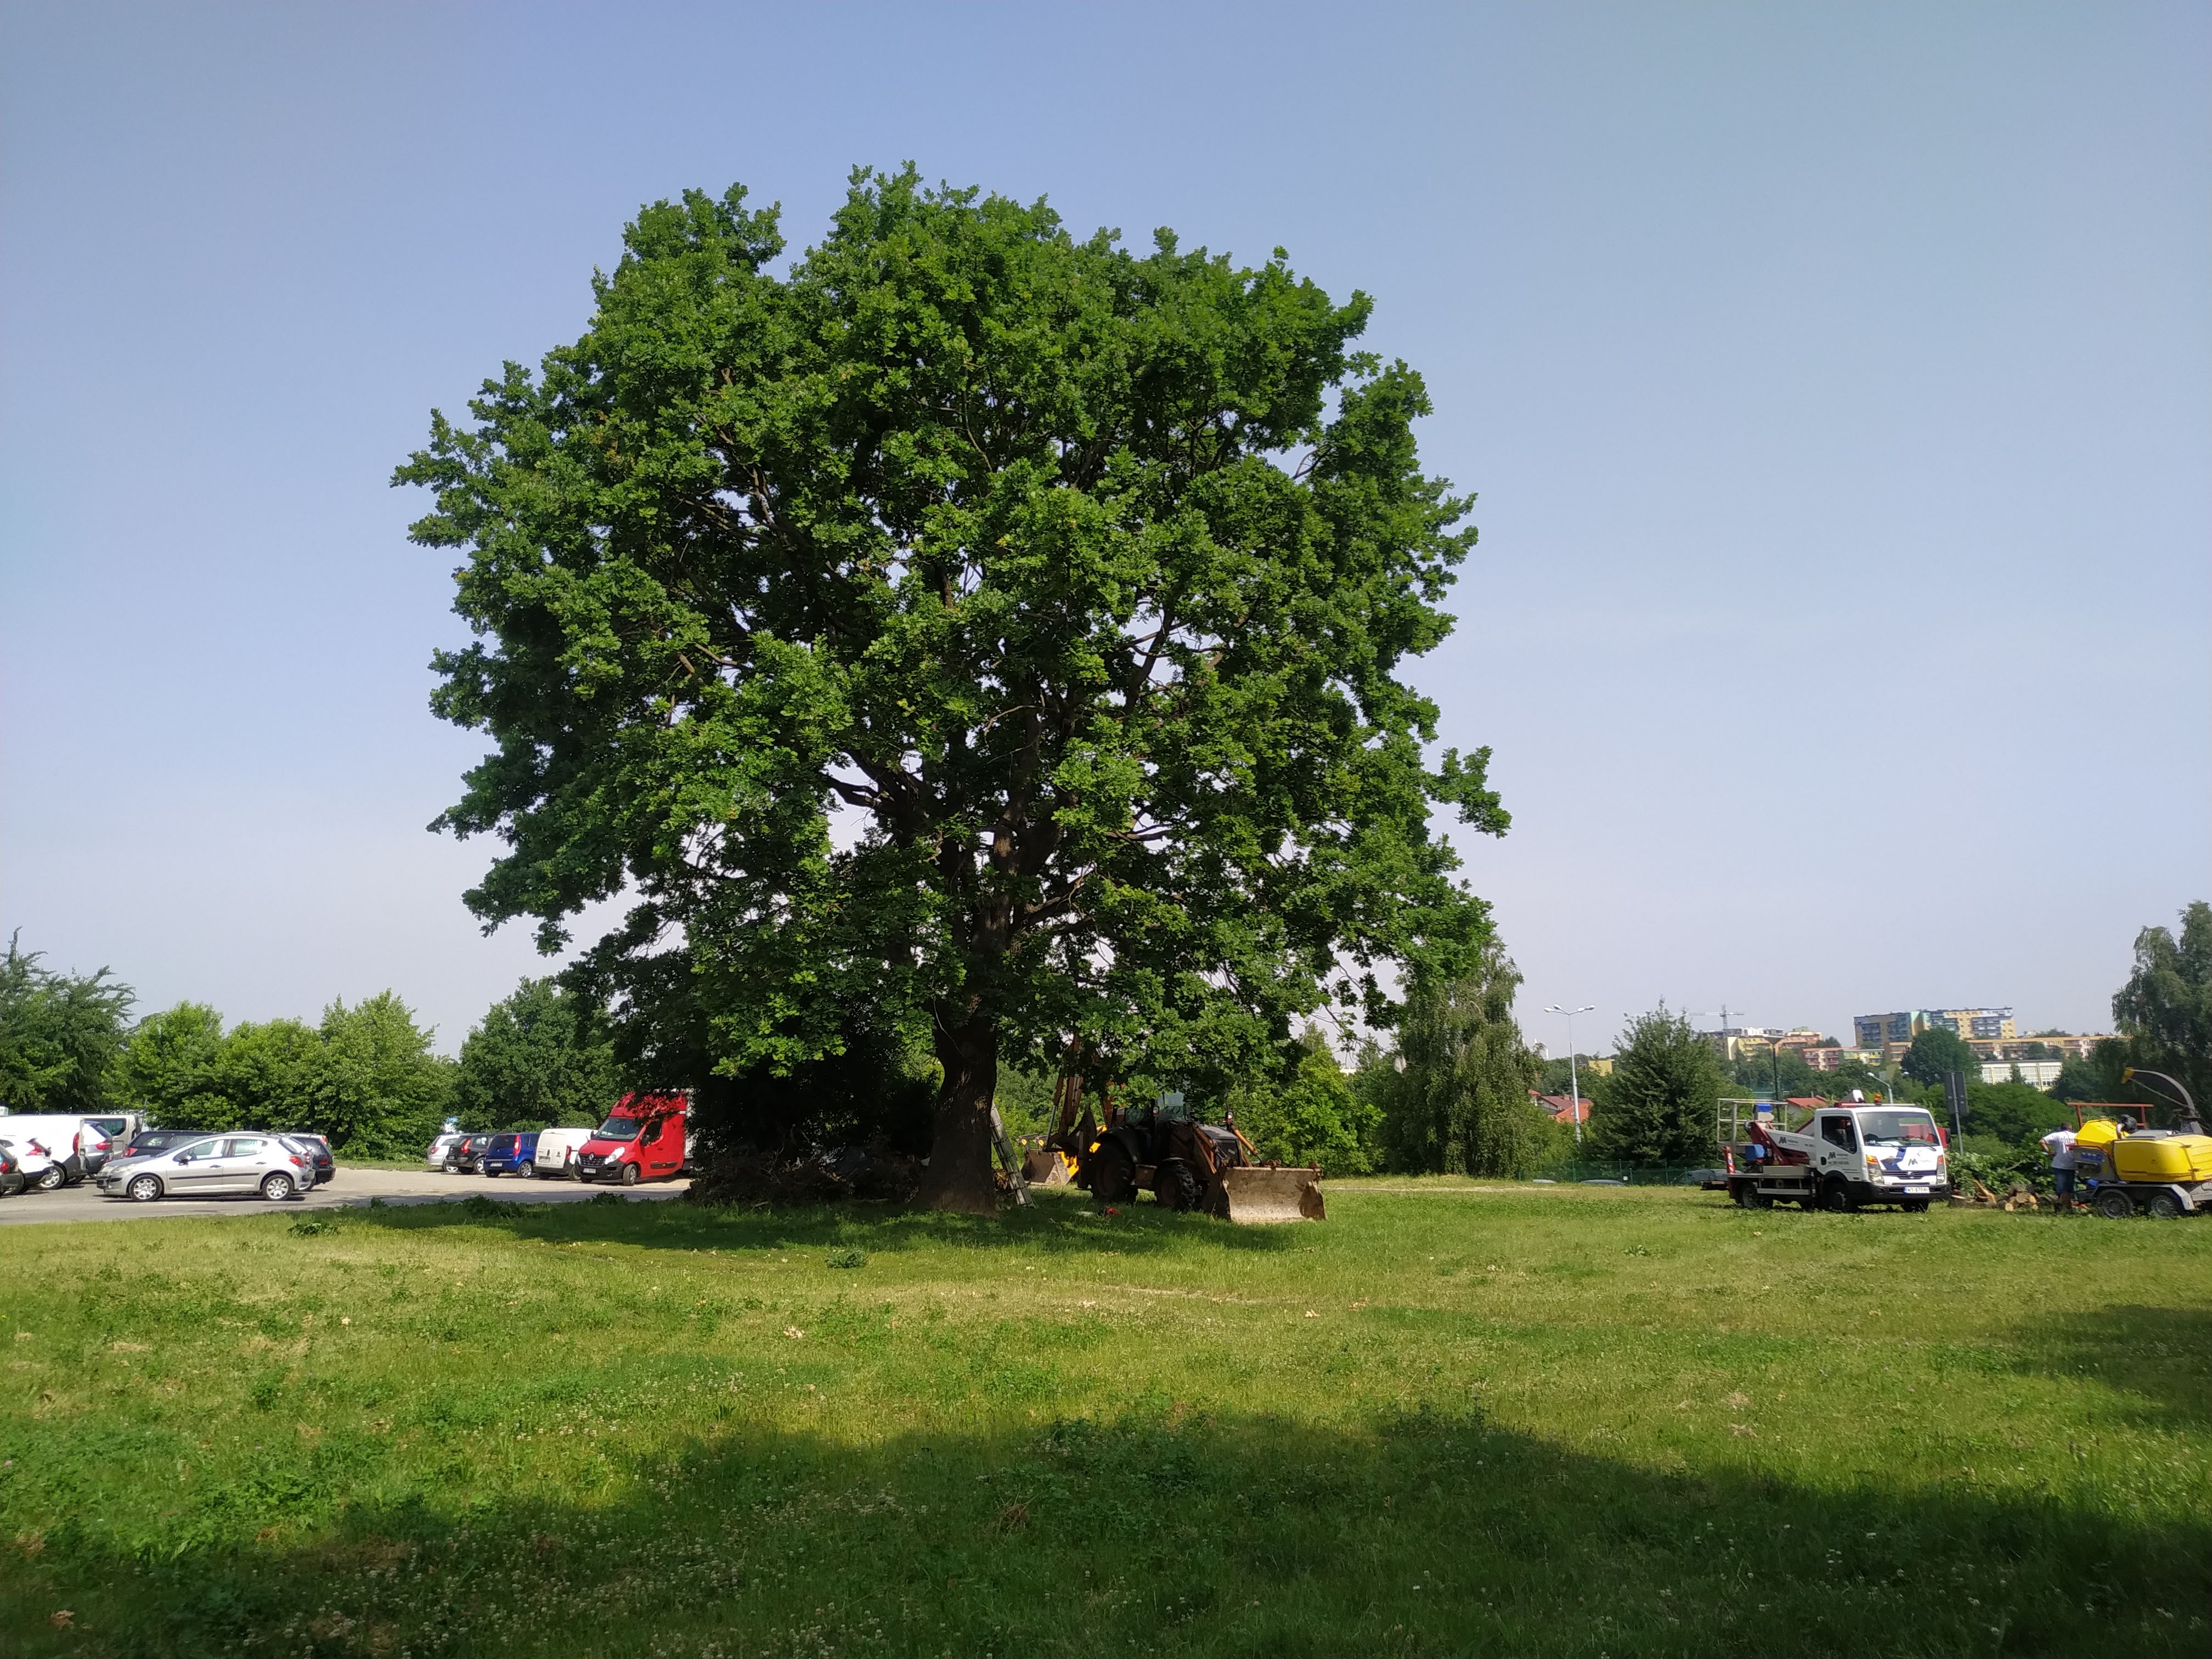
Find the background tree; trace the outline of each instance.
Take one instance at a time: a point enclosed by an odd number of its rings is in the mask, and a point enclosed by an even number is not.
[[[335,1150],[361,1156],[415,1155],[427,1144],[447,1109],[453,1064],[429,1053],[431,1034],[418,1028],[405,1005],[388,990],[348,1009],[342,1000],[329,1005],[318,1028],[289,1019],[240,1024],[226,1034],[221,1013],[207,1005],[184,1003],[142,1020],[130,1033],[114,1068],[117,1097],[163,1127],[216,1130],[243,1127],[311,1131],[329,1136]]]
[[[1309,1025],[1291,1049],[1288,1064],[1265,1083],[1232,1091],[1228,1103],[1234,1109],[1237,1128],[1263,1157],[1289,1164],[1319,1165],[1325,1175],[1340,1176],[1367,1173],[1375,1167],[1381,1115],[1344,1069],[1321,1029]]]
[[[1942,1027],[1929,1026],[1916,1034],[1899,1067],[1905,1076],[1926,1087],[1942,1089],[1946,1073],[1955,1069],[1967,1084],[1980,1081],[1980,1062],[1975,1054],[1956,1033]]]
[[[1397,1051],[1405,1064],[1389,1098],[1382,1133],[1393,1168],[1413,1171],[1524,1177],[1550,1144],[1547,1114],[1529,1101],[1541,1069],[1513,1017],[1512,1004],[1522,976],[1494,939],[1482,951],[1471,974],[1412,991],[1399,1028]]]
[[[2179,940],[2162,927],[2145,927],[2136,939],[2134,969],[2112,1001],[2114,1020],[2127,1045],[2126,1061],[2175,1075],[2190,1091],[2202,1114],[2212,1114],[2212,903],[2193,902],[2182,911]],[[2113,1094],[2112,1099],[2150,1097]]]
[[[493,1005],[462,1044],[453,1081],[453,1109],[465,1128],[479,1129],[595,1126],[605,1118],[622,1091],[616,1056],[603,1009],[550,979],[525,979],[507,998]]]
[[[106,967],[88,976],[58,973],[41,967],[42,953],[21,951],[19,933],[12,935],[0,963],[0,1099],[15,1111],[92,1112],[109,1104],[109,1073],[122,1043],[134,994],[129,988],[113,981]]]
[[[349,1008],[338,999],[326,1007],[319,1029],[321,1048],[307,1097],[315,1125],[337,1147],[367,1157],[417,1155],[434,1136],[449,1108],[454,1064],[431,1053],[432,1033],[416,1025],[411,1011],[388,989]]]
[[[185,1002],[143,1018],[131,1030],[115,1066],[115,1092],[119,1100],[157,1124],[178,1128],[216,1130],[243,1127],[250,1121],[243,1103],[234,1100],[221,1075],[224,1040],[222,1016],[210,1006]]]
[[[1078,1033],[1139,1091],[1171,1077],[1215,1088],[1272,1065],[1297,1020],[1331,998],[1389,1024],[1384,966],[1452,977],[1486,932],[1486,908],[1451,878],[1457,859],[1428,827],[1434,802],[1487,833],[1507,825],[1478,755],[1425,764],[1437,711],[1395,676],[1449,631],[1437,603],[1474,538],[1464,500],[1420,471],[1411,424],[1431,407],[1418,374],[1348,349],[1369,317],[1364,295],[1340,307],[1276,258],[1257,270],[1179,248],[1168,232],[1140,258],[1104,232],[1078,243],[1047,207],[922,187],[914,171],[859,173],[828,235],[780,277],[775,216],[696,192],[641,211],[582,338],[485,386],[466,431],[434,416],[431,442],[395,476],[438,492],[416,540],[466,550],[456,606],[483,640],[440,657],[436,712],[497,741],[441,824],[509,843],[468,902],[489,923],[531,915],[549,950],[582,907],[628,890],[637,902],[570,978],[648,1021],[659,999],[703,1012],[705,1044],[676,1048],[731,1078],[833,1057],[856,1007],[920,1021],[939,1065],[927,1201],[974,1210],[994,1206],[986,1115],[1001,1055],[1048,1069]]]
[[[1686,1018],[1662,1007],[1632,1021],[1616,1042],[1613,1069],[1594,1101],[1590,1128],[1593,1147],[1603,1156],[1631,1164],[1703,1164],[1717,1156],[1717,1103],[1728,1082],[1713,1048],[1692,1030]]]
[[[2013,1146],[2031,1145],[2051,1129],[2074,1125],[2071,1109],[2046,1092],[2025,1083],[2009,1081],[1990,1085],[1977,1080],[1967,1085],[1967,1108],[1962,1127],[1968,1135],[1993,1136]],[[1940,1097],[1927,1103],[1939,1121],[1948,1122]]]

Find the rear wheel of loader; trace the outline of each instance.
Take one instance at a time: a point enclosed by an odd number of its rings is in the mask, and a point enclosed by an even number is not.
[[[1117,1142],[1106,1141],[1093,1156],[1090,1167],[1091,1195],[1100,1204],[1127,1202],[1136,1193],[1134,1167],[1126,1149]]]
[[[2145,1202],[2145,1212],[2150,1218],[2165,1220],[2179,1218],[2185,1212],[2179,1200],[2172,1192],[2160,1191],[2151,1194]]]
[[[2094,1206],[2099,1214],[2111,1219],[2128,1219],[2134,1214],[2134,1206],[2129,1194],[2117,1188],[2106,1188],[2097,1194]]]
[[[1197,1207],[1200,1192],[1194,1174],[1186,1162],[1179,1158],[1169,1158],[1158,1166],[1155,1177],[1155,1193],[1158,1202],[1178,1213]]]

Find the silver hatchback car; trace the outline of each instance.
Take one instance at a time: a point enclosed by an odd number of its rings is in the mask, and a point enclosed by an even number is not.
[[[298,1197],[314,1185],[314,1171],[309,1160],[276,1135],[232,1133],[195,1139],[168,1151],[108,1164],[94,1177],[99,1189],[106,1197],[124,1196],[137,1201],[152,1201],[163,1197],[254,1194],[274,1201]]]

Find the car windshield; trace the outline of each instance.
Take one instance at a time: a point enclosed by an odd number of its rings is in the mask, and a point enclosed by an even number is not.
[[[1932,1118],[1923,1111],[1863,1111],[1858,1115],[1863,1134],[1869,1144],[1939,1146],[1939,1140]]]
[[[623,1117],[611,1117],[603,1123],[595,1133],[595,1139],[618,1141],[629,1141],[635,1139],[639,1133],[640,1121],[635,1118]]]

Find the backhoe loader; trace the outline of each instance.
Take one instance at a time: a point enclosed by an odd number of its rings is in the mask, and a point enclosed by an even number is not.
[[[1317,1167],[1287,1167],[1261,1160],[1231,1121],[1217,1126],[1194,1121],[1179,1091],[1169,1091],[1146,1105],[1127,1110],[1114,1103],[1110,1086],[1104,1093],[1104,1121],[1101,1124],[1083,1096],[1080,1076],[1072,1071],[1060,1079],[1055,1093],[1054,1126],[1045,1151],[1030,1154],[1030,1181],[1048,1184],[1053,1175],[1049,1160],[1060,1160],[1063,1173],[1103,1205],[1130,1201],[1139,1190],[1151,1190],[1158,1203],[1176,1211],[1197,1210],[1243,1224],[1326,1218]]]

